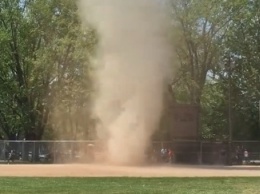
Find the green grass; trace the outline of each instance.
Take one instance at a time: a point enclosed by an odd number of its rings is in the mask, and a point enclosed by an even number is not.
[[[0,194],[40,194],[45,193],[52,194],[68,194],[99,193],[109,194],[113,193],[124,194],[122,193],[133,194],[143,193],[152,194],[158,193],[165,194],[198,194],[202,193],[207,194],[219,193],[220,194],[224,193],[237,194],[243,193],[248,194],[260,193],[260,178],[0,178]]]

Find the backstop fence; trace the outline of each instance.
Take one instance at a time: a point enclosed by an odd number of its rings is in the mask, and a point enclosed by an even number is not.
[[[175,140],[165,142],[157,141],[153,142],[151,147],[145,153],[148,157],[146,158],[156,158],[156,162],[163,162],[162,157],[162,150],[167,150],[165,153],[167,158],[168,151],[171,150],[174,159],[171,162],[182,164],[223,164],[228,164],[230,158],[233,164],[257,163],[260,162],[260,141],[234,141],[231,143],[225,142],[195,141]],[[96,141],[9,141],[5,140],[0,142],[0,160],[3,164],[11,161],[23,163],[59,163],[82,162],[89,162],[93,161],[93,152],[95,156],[101,153],[106,148]],[[245,151],[248,151],[248,157],[246,157]],[[122,148],[122,152],[124,152],[126,148]]]

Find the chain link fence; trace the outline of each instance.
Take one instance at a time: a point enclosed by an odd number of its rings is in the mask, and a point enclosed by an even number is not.
[[[149,150],[145,154],[149,155],[148,159],[153,158],[154,161],[159,162],[169,162],[169,160],[163,160],[162,158],[168,158],[169,150],[171,150],[172,158],[170,162],[181,164],[198,164],[221,165],[228,164],[228,155],[231,154],[232,164],[255,164],[260,163],[260,141],[234,141],[231,145],[231,150],[229,154],[229,144],[226,142],[191,141],[180,140],[173,140],[175,141],[162,142],[158,141],[153,143]],[[100,143],[96,141],[0,141],[0,159],[1,163],[13,162],[20,163],[61,163],[84,162],[91,162],[97,157],[102,158],[101,154],[105,147]],[[245,150],[248,154],[248,157],[245,157]],[[125,151],[123,147],[121,151]]]

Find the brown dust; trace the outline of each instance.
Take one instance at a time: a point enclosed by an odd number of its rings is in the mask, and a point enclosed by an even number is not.
[[[170,71],[169,66],[171,51],[167,33],[168,33],[170,23],[167,17],[165,8],[157,0],[80,0],[78,4],[82,20],[85,24],[89,23],[97,29],[99,35],[98,56],[95,63],[97,70],[95,78],[95,82],[97,90],[97,95],[93,101],[94,105],[93,114],[100,119],[100,124],[97,126],[98,138],[104,140],[107,148],[106,161],[112,164],[125,165],[129,165],[142,164],[145,159],[145,152],[150,142],[151,136],[157,128],[161,115],[163,100],[164,86]]]

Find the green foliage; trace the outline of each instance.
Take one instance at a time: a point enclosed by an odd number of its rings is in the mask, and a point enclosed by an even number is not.
[[[1,105],[0,110],[0,127],[9,139],[14,139],[14,134],[19,133],[20,138],[24,137],[27,139],[41,139],[45,129],[52,129],[50,118],[54,109],[55,101],[59,100],[65,106],[72,101],[86,101],[86,95],[91,89],[89,80],[88,79],[89,57],[94,51],[96,41],[94,29],[82,28],[77,13],[77,8],[75,2],[71,0],[54,0],[44,1],[40,0],[10,1],[1,1],[0,40],[1,47],[0,58],[0,79],[3,84],[0,85],[0,101]]]
[[[89,26],[83,27],[79,18],[76,2],[72,0],[1,0],[0,5],[0,128],[0,138],[14,139],[18,138],[35,139],[60,137],[70,139],[91,138],[96,121],[91,116],[91,99],[95,97],[92,79],[94,69],[91,64],[91,57],[95,55],[95,50],[98,39],[95,29]],[[172,34],[176,51],[176,61],[178,68],[173,76],[172,88],[176,102],[200,105],[200,130],[202,138],[224,140],[228,138],[228,109],[230,104],[233,133],[234,139],[260,139],[259,107],[260,93],[260,56],[260,31],[259,27],[260,15],[260,2],[256,0],[171,0],[174,30]],[[162,129],[156,136],[167,136],[168,132]]]
[[[228,103],[225,97],[221,83],[207,82],[204,88],[204,89],[201,102],[202,112],[201,117],[202,129],[202,137],[205,139],[211,139],[222,140],[227,138],[228,137],[227,120],[226,118],[228,117],[227,112]]]
[[[233,66],[231,67],[231,96],[232,118],[233,134],[235,139],[250,139],[259,140],[260,136],[259,129],[260,131],[259,115],[260,85],[259,86],[260,76],[259,78],[260,73],[259,58],[258,54],[260,51],[259,42],[260,44],[259,33],[259,27],[258,27],[260,16],[259,12],[260,4],[258,1],[230,1],[229,6],[235,7],[233,8],[240,11],[235,15],[233,15],[229,25],[222,45],[223,49],[223,55],[227,54],[232,55],[232,62]],[[223,68],[217,72],[218,78],[219,76],[218,82],[223,83],[222,87],[227,95],[228,88],[227,75],[228,68]]]
[[[260,88],[260,68],[259,64],[260,40],[259,35],[260,5],[259,1],[236,0],[224,1],[217,1],[213,0],[207,1],[187,0],[185,1],[173,1],[173,10],[176,25],[177,37],[175,42],[177,49],[178,59],[180,67],[174,81],[175,96],[178,102],[191,103],[198,104],[201,108],[200,122],[201,124],[200,129],[203,138],[223,140],[228,137],[228,124],[229,90],[230,88],[231,110],[231,119],[234,139],[250,139],[259,140],[260,136],[259,112]],[[231,68],[231,84],[228,80],[229,68]],[[227,56],[232,56],[231,62],[227,63]]]
[[[183,101],[185,92],[189,102],[193,104],[200,104],[201,97],[204,85],[206,81],[207,74],[210,70],[214,69],[217,63],[216,63],[219,57],[219,48],[217,43],[222,39],[220,37],[228,19],[227,15],[216,14],[221,10],[219,9],[220,3],[215,1],[198,1],[173,1],[173,17],[176,24],[176,35],[180,38],[176,40],[176,51],[178,58],[180,67],[178,75],[175,82],[175,90],[182,93],[179,97],[177,94],[177,100]]]

